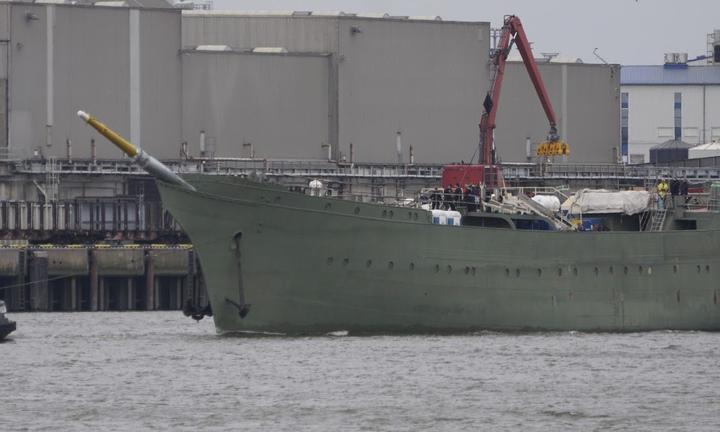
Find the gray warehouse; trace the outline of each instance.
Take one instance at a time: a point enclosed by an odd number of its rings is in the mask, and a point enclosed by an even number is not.
[[[38,152],[46,156],[66,157],[67,153],[66,142],[70,139],[74,157],[90,157],[90,137],[97,136],[75,118],[75,111],[82,108],[106,120],[121,133],[140,145],[147,145],[161,157],[178,157],[177,145],[181,140],[181,63],[179,58],[181,17],[179,11],[171,9],[149,9],[16,3],[0,3],[0,66],[0,79],[8,78],[8,97],[0,102],[8,105],[0,110],[8,113],[8,128],[0,145],[6,148],[9,139],[10,157],[27,158]],[[97,158],[121,158],[120,152],[104,143],[97,146]]]
[[[191,148],[197,149],[197,138],[201,130],[207,132],[206,149],[208,155],[216,155],[248,157],[320,158],[327,157],[328,151],[320,145],[330,143],[329,91],[330,59],[328,55],[316,54],[258,54],[239,52],[184,51],[182,65],[186,85],[183,92],[183,135],[192,141]]]
[[[571,153],[567,161],[579,163],[614,163],[619,160],[620,132],[620,81],[620,65],[569,63],[540,63],[538,66],[553,106],[558,122],[558,130],[563,140],[571,145]],[[522,63],[510,62],[507,66],[502,98],[498,112],[498,125],[496,131],[496,142],[499,158],[506,162],[527,162],[526,138],[530,138],[532,143],[543,142],[548,131],[548,122]]]
[[[322,15],[299,13],[288,15],[260,15],[186,10],[183,14],[183,46],[188,54],[201,45],[224,46],[233,52],[243,52],[247,55],[232,61],[257,79],[252,80],[255,90],[236,83],[239,100],[233,104],[243,106],[218,118],[193,108],[194,118],[184,115],[184,137],[190,137],[205,129],[217,140],[218,149],[239,144],[221,143],[227,139],[247,142],[255,142],[256,155],[263,157],[295,157],[299,148],[308,149],[302,157],[317,157],[326,154],[321,145],[331,143],[334,158],[349,157],[352,142],[355,160],[377,162],[396,161],[395,133],[402,131],[404,160],[408,161],[408,146],[412,145],[416,163],[438,163],[470,160],[478,143],[478,123],[484,94],[490,83],[488,68],[489,24],[473,22],[446,22],[436,19],[415,19],[404,17],[362,17],[350,14]],[[573,149],[568,161],[591,163],[616,162],[619,143],[619,65],[543,63],[540,70],[555,108],[560,132]],[[500,159],[507,162],[527,162],[526,138],[535,144],[544,140],[548,124],[522,64],[509,62],[499,114],[496,140]],[[203,101],[199,106],[228,106],[214,99],[226,100],[232,96],[213,96],[228,90],[226,79],[234,80],[236,72],[214,68],[229,77],[197,74],[189,70],[184,59],[184,86],[188,100]],[[327,140],[304,142],[310,123],[297,121],[280,103],[269,113],[264,98],[242,98],[249,92],[263,95],[286,91],[289,99],[315,111],[328,113],[327,126],[313,123],[313,127],[327,129]],[[270,47],[296,54],[291,59],[277,60],[293,70],[293,81],[279,79],[280,71],[272,71],[258,78],[253,69],[262,69],[270,60],[252,50]],[[326,76],[328,80],[327,109],[323,104],[322,95],[302,96],[300,86],[313,89]],[[327,55],[328,73],[309,71],[304,56]],[[272,143],[268,139],[279,134],[290,135],[282,141],[292,144]],[[286,125],[283,131],[267,132],[278,124]],[[268,122],[258,121],[252,114],[267,116]],[[232,115],[233,111],[251,116],[245,119]],[[247,106],[251,100],[260,106],[255,110]],[[195,80],[217,80],[212,83],[199,83]],[[229,56],[223,51],[213,56]],[[286,150],[276,154],[274,147]]]
[[[168,9],[0,2],[0,91],[8,95],[0,98],[0,148],[14,160],[39,156],[67,159],[91,157],[93,133],[73,116],[77,108],[91,112],[162,160],[179,158],[182,142],[187,142],[189,155],[198,156],[200,131],[205,131],[208,154],[216,157],[292,159],[333,159],[363,162],[397,162],[396,133],[402,132],[401,160],[408,163],[411,149],[416,163],[468,162],[476,150],[482,99],[491,81],[488,69],[489,29],[488,22],[450,22],[434,18],[372,17],[347,14],[320,15],[309,13],[260,15]],[[572,147],[571,162],[614,162],[619,139],[618,67],[607,65],[544,64],[540,67],[559,118],[560,131]],[[527,162],[525,140],[542,141],[548,124],[520,64],[509,64],[496,132],[499,155],[506,162]],[[100,159],[121,159],[120,151],[98,140],[95,156]]]
[[[362,17],[340,14],[332,16],[300,15],[279,16],[190,11],[183,14],[183,48],[188,49],[203,45],[226,45],[234,51],[250,51],[270,47],[280,48],[291,53],[319,53],[327,55],[327,72],[312,73],[307,67],[308,59],[299,56],[283,61],[303,81],[292,84],[313,88],[319,85],[327,85],[327,105],[323,107],[313,105],[318,100],[311,98],[307,108],[327,112],[327,139],[309,144],[316,149],[305,157],[321,156],[321,144],[329,143],[336,158],[342,155],[349,159],[352,142],[355,161],[397,161],[395,136],[398,131],[402,132],[405,147],[412,145],[416,162],[449,162],[469,159],[477,144],[477,128],[483,92],[488,82],[486,63],[489,44],[489,23],[447,22],[429,19],[420,20]],[[271,93],[289,82],[273,81],[278,75],[273,72],[258,83],[264,93]],[[195,74],[190,76],[185,69],[184,82],[186,91],[202,84],[204,76]],[[255,62],[266,64],[269,60],[263,55],[252,55],[241,60],[245,69]],[[226,135],[222,130],[225,126],[208,117],[208,112],[202,121],[220,126],[219,130],[207,130],[209,135]],[[259,157],[282,157],[263,150],[265,140],[255,149]],[[274,116],[279,125],[295,123],[291,113],[285,121]],[[298,143],[292,139],[284,145],[293,150]],[[266,103],[256,98],[243,103]],[[409,155],[406,147],[404,159]]]

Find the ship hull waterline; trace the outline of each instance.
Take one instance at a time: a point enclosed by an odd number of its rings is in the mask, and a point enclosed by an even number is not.
[[[427,211],[307,196],[272,185],[226,176],[185,176],[198,191],[158,182],[163,203],[189,236],[201,262],[217,332],[266,332],[288,334],[319,334],[343,330],[352,333],[459,333],[483,330],[502,331],[583,331],[720,330],[720,230],[645,232],[554,232],[432,225]]]

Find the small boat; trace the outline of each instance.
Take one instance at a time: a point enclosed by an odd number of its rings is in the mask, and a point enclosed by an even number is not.
[[[5,339],[9,334],[16,330],[16,323],[10,320],[6,317],[7,309],[4,301],[0,300],[0,341]]]

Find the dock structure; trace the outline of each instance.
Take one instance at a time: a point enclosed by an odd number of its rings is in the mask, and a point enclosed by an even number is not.
[[[84,245],[44,245],[11,244],[0,247],[0,299],[4,299],[11,310],[18,311],[120,311],[143,310],[177,310],[182,308],[187,299],[192,299],[196,304],[207,305],[207,298],[195,255],[190,245],[114,245],[106,244]]]

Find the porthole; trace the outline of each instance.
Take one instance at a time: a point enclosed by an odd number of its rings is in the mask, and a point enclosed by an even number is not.
[[[391,219],[394,217],[394,213],[391,209],[388,214]]]
[[[515,273],[516,277],[520,277],[521,274],[521,270],[518,268],[517,267]]]
[[[643,268],[642,266],[638,266],[638,273],[641,274],[643,273]]]
[[[507,268],[506,267],[505,272],[506,277],[509,277],[510,275],[510,270],[511,269]]]
[[[412,220],[412,212],[408,212],[408,220]]]
[[[563,272],[562,268],[558,268],[557,270],[557,274],[560,278],[562,276]]]
[[[434,267],[434,272],[437,273],[439,272],[440,268],[440,267],[437,263]]]
[[[575,268],[574,266],[573,271],[574,276],[577,276],[578,274],[578,270],[576,266]]]
[[[470,268],[466,266],[464,269],[464,272],[466,275],[469,274],[470,270]]]
[[[538,268],[537,271],[538,278],[539,277],[543,276],[542,275],[542,269]]]
[[[414,213],[413,219],[416,221],[418,220],[418,213]]]
[[[677,303],[680,303],[681,299],[680,294],[680,290],[677,290],[676,293],[676,297]]]
[[[393,261],[389,261],[388,264],[388,269],[392,270],[394,267],[394,263]]]
[[[448,265],[446,271],[447,269],[447,273],[451,273],[453,269],[451,265]]]
[[[678,273],[679,267],[678,265],[673,265],[673,273]]]
[[[358,215],[360,213],[360,209],[359,207],[355,207],[354,212],[354,214]]]
[[[609,267],[609,272],[610,274],[614,274],[614,267],[612,266]]]
[[[383,218],[387,217],[387,210],[383,210],[382,213],[382,217],[385,217]]]
[[[332,206],[331,203],[326,203],[324,208],[326,209],[324,210],[330,210]]]
[[[344,258],[342,264],[343,266],[347,266],[349,264],[349,260],[348,258]]]
[[[281,201],[281,197],[280,196],[276,196],[274,199],[275,204],[276,203],[279,203]],[[330,206],[328,205],[330,204],[326,205],[326,207]]]
[[[409,269],[410,271],[414,271],[415,267],[415,265],[412,261],[409,265]]]
[[[697,273],[701,273],[701,266],[699,265],[697,265]]]
[[[710,271],[710,266],[708,265],[705,266],[706,273],[709,273]]]
[[[369,268],[372,266],[372,260],[367,260],[366,263],[366,267]]]
[[[475,275],[476,275],[476,269],[477,271],[476,267],[472,267],[472,274]]]
[[[596,267],[595,266],[594,271],[595,276],[598,276],[599,274],[599,269],[600,268]]]
[[[624,274],[627,275],[628,275],[629,271],[629,269],[626,265],[624,268]]]
[[[327,260],[327,265],[332,265],[334,261],[334,258],[332,257],[328,257]]]

